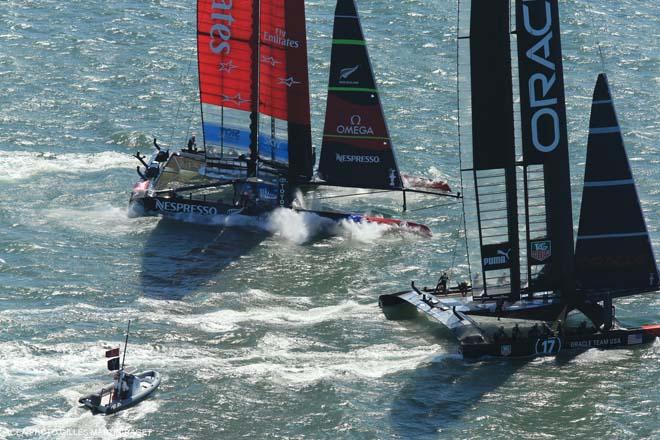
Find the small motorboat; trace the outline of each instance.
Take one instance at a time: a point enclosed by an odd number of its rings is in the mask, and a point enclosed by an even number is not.
[[[145,399],[157,389],[161,381],[161,377],[158,372],[152,370],[134,374],[129,374],[121,371],[118,376],[122,379],[121,386],[118,386],[118,380],[102,388],[98,393],[94,393],[80,398],[79,403],[90,409],[93,414],[111,414],[128,408],[135,405]],[[120,391],[117,392],[118,387]]]
[[[126,371],[124,362],[126,354],[130,324],[129,319],[123,356],[120,366],[120,347],[110,349],[105,352],[108,370],[114,372],[113,382],[96,393],[81,397],[78,402],[91,410],[93,414],[111,414],[128,408],[137,404],[151,395],[160,385],[161,377],[158,372],[151,370],[136,374]]]

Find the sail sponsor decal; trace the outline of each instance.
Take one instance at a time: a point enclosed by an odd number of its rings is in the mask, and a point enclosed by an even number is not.
[[[156,199],[155,209],[159,211],[169,213],[173,213],[196,214],[208,216],[218,215],[218,210],[214,207],[205,205],[188,203],[184,203],[159,199]]]
[[[525,162],[530,163],[542,163],[544,154],[567,148],[565,105],[559,26],[559,20],[557,0],[517,0],[518,46],[523,142],[525,149]]]
[[[336,153],[335,160],[341,163],[350,163],[373,164],[379,164],[381,161],[380,156],[376,155],[366,155],[350,154],[346,154]]]
[[[363,119],[362,116],[356,114],[351,116],[350,117],[348,123],[340,124],[336,125],[336,133],[342,135],[363,135],[374,136],[374,130],[372,126],[366,123],[363,123]]]
[[[209,32],[210,36],[209,46],[211,51],[216,54],[230,54],[231,50],[231,25],[235,20],[231,14],[233,4],[233,0],[226,0],[226,2],[221,0],[213,0],[211,3],[211,11],[210,16],[212,25]]]
[[[552,254],[552,244],[550,240],[541,240],[539,241],[530,241],[530,248],[529,252],[530,258],[530,264],[534,265],[539,264],[543,264],[547,263]]]
[[[509,243],[499,243],[501,244],[486,245],[482,246],[481,254],[482,256],[482,266],[485,271],[503,269],[511,267],[511,251],[512,249]]]
[[[338,83],[342,85],[359,85],[359,81],[352,79],[351,78],[356,71],[360,68],[359,64],[351,67],[341,68],[339,74]]]
[[[301,45],[299,40],[289,38],[286,31],[280,27],[276,27],[272,33],[267,30],[263,32],[262,41],[266,42],[271,43],[278,46],[291,48],[298,49]]]

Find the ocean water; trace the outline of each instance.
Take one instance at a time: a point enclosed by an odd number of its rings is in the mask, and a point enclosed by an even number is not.
[[[446,200],[412,197],[409,213],[402,214],[398,197],[363,194],[336,202],[336,206],[360,210],[372,209],[428,224],[435,234],[431,240],[370,226],[345,225],[327,235],[316,218],[277,211],[268,221],[236,227],[189,225],[152,219],[127,219],[126,210],[131,184],[136,180],[134,152],[149,151],[152,136],[176,148],[199,126],[193,0],[118,0],[111,2],[36,0],[3,0],[0,5],[0,400],[0,438],[310,439],[579,438],[660,439],[660,345],[631,350],[593,351],[551,360],[464,362],[451,335],[429,321],[389,322],[378,309],[377,295],[404,289],[413,280],[430,286],[446,268],[456,280],[467,275],[459,206]],[[656,252],[660,244],[660,3],[628,0],[560,1],[574,202],[579,207],[592,87],[602,66],[597,47],[600,42],[633,170]],[[389,125],[403,170],[458,182],[456,87],[456,0],[372,0],[359,6]],[[102,350],[121,342],[127,320],[133,323],[126,361],[135,368],[160,370],[164,381],[154,398],[115,416],[94,416],[78,407],[77,398],[109,381]],[[314,141],[318,147],[324,112],[334,4],[315,0],[307,2]],[[658,295],[647,295],[617,301],[617,317],[632,325],[660,322]]]

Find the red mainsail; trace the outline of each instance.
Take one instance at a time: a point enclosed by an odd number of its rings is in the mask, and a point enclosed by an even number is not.
[[[248,151],[251,137],[250,112],[257,109],[261,115],[258,130],[258,143],[261,158],[293,167],[296,175],[311,175],[311,138],[304,0],[255,0],[249,1],[215,0],[198,0],[198,60],[200,92],[207,157],[244,154]]]

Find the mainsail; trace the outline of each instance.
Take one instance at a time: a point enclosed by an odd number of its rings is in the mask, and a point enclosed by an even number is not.
[[[593,97],[588,141],[586,167],[579,227],[576,248],[576,274],[578,286],[583,289],[610,290],[622,290],[630,292],[640,289],[652,291],[660,288],[658,270],[623,141],[606,75],[601,74],[598,78]]]
[[[222,161],[237,159],[260,159],[279,169],[288,170],[289,175],[301,180],[311,179],[313,163],[312,159],[304,0],[255,0],[240,2],[209,0],[198,0],[197,11],[199,85],[207,166],[226,166]]]
[[[400,175],[383,112],[356,6],[354,0],[338,0],[335,11],[332,51],[327,105],[319,169],[319,176],[329,184],[351,187],[393,189],[402,188]]]
[[[471,148],[461,148],[468,242],[473,273],[479,274],[473,281],[474,288],[486,296],[505,294],[513,300],[519,297],[521,292],[555,291],[570,296],[574,291],[573,240],[568,149],[558,10],[557,0],[516,0],[513,15],[509,0],[472,0],[461,3],[459,14],[459,92],[462,144],[471,144]],[[514,96],[520,96],[519,113],[513,106]]]

